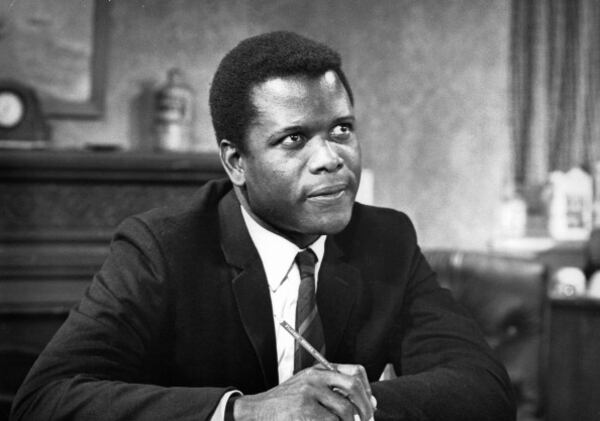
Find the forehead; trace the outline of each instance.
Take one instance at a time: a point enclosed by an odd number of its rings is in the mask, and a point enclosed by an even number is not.
[[[271,78],[253,87],[251,91],[251,100],[258,113],[254,123],[258,123],[265,119],[273,119],[278,117],[282,119],[293,119],[308,118],[320,115],[327,116],[334,114],[347,115],[352,113],[352,106],[348,95],[341,81],[334,71],[329,71],[318,76],[297,75]]]

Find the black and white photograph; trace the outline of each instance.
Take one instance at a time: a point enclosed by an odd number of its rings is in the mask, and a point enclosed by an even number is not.
[[[600,421],[600,122],[600,0],[0,0],[0,421],[293,420],[396,421]]]

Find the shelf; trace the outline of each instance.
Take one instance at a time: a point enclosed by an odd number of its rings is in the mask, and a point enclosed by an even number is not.
[[[584,246],[585,242],[583,241],[561,241],[548,237],[521,237],[519,238],[514,238],[496,239],[490,243],[491,250],[500,252],[517,253],[522,253],[536,255],[554,249],[575,250],[579,250]]]
[[[107,182],[190,183],[195,184],[199,181],[206,181],[211,178],[224,177],[225,173],[222,168],[217,153],[157,153],[132,151],[122,152],[99,152],[64,150],[50,150],[36,151],[0,151],[0,182],[44,181],[91,182]]]
[[[569,298],[552,298],[550,301],[553,308],[575,308],[583,310],[590,310],[596,312],[600,312],[600,298],[584,296],[583,297]]]
[[[549,274],[552,274],[560,268],[568,266],[575,267],[583,269],[587,262],[588,256],[587,245],[587,241],[560,241],[547,237],[521,237],[523,238],[497,239],[491,242],[489,246],[490,252],[507,255],[518,256],[531,259],[535,259],[547,265]]]

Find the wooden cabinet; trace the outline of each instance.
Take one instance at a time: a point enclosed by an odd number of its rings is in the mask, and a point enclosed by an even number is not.
[[[547,394],[547,421],[565,421],[569,420],[586,421],[595,421],[600,420],[600,300],[594,299],[552,299],[550,303],[550,312],[548,344],[548,368],[546,376]]]

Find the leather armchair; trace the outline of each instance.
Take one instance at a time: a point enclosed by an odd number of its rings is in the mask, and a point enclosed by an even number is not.
[[[480,252],[464,252],[453,250],[431,250],[425,252],[426,257],[433,269],[437,272],[439,282],[451,291],[453,295],[472,315],[479,324],[484,335],[499,359],[504,363],[513,384],[518,406],[518,421],[540,420],[543,415],[543,383],[542,332],[546,299],[546,281],[547,275],[545,266],[537,261]]]

